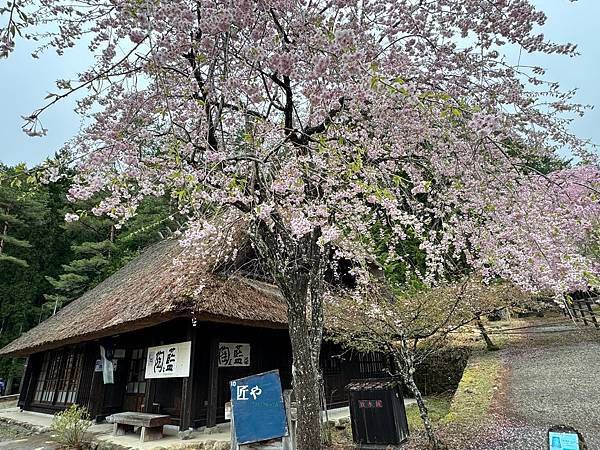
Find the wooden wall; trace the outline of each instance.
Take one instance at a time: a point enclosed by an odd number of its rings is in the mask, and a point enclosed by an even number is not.
[[[101,372],[94,372],[96,361],[100,358],[99,341],[90,341],[81,346],[83,354],[82,369],[76,403],[86,406],[94,418],[101,420],[108,415],[122,411],[134,403],[125,401],[127,379],[131,354],[136,349],[192,340],[191,378],[147,379],[142,411],[169,414],[173,424],[177,424],[183,429],[193,426],[211,426],[224,420],[224,405],[230,398],[229,382],[235,379],[275,369],[279,369],[283,389],[291,389],[292,379],[291,369],[292,359],[290,342],[287,330],[262,328],[207,322],[192,323],[191,319],[176,319],[156,326],[111,337],[113,348],[126,350],[126,357],[118,361],[113,385],[104,385]],[[381,357],[350,355],[343,352],[337,347],[325,342],[322,353],[322,362],[328,406],[340,406],[346,403],[347,397],[344,387],[351,379],[368,377],[385,376]],[[32,403],[32,395],[39,373],[42,353],[29,357],[19,404],[26,409],[52,413],[63,408]],[[244,343],[250,345],[250,367],[217,367],[218,342]]]
[[[291,388],[291,348],[288,336],[287,330],[264,329],[254,327],[234,326],[203,322],[197,324],[198,343],[194,370],[196,374],[193,408],[194,426],[214,425],[214,419],[218,422],[224,421],[224,404],[230,399],[229,382],[235,379],[279,368],[283,389]],[[251,346],[250,367],[237,367],[217,368],[212,358],[216,358],[216,346],[217,342],[247,343]],[[209,406],[215,402],[215,398],[211,399],[211,393],[216,399],[216,406],[215,416],[212,423],[208,420]],[[208,377],[216,371],[216,380]],[[215,390],[211,392],[210,386],[216,386]],[[211,358],[214,365],[211,372]]]

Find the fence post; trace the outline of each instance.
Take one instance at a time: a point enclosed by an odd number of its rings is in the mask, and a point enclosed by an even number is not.
[[[575,322],[579,322],[580,320],[580,319],[577,314],[577,312],[575,308],[575,302],[571,300],[571,304],[567,306],[571,318],[575,320]]]
[[[589,312],[591,319],[594,324],[595,328],[598,329],[600,328],[600,324],[598,322],[596,318],[596,314],[595,314],[591,305],[591,303],[588,299],[586,302],[586,305]]]
[[[577,306],[579,310],[585,326],[589,325],[585,317],[585,313],[582,305],[582,301],[576,301],[577,305]]]

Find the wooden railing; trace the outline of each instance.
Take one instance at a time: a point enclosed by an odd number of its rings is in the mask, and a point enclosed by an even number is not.
[[[583,322],[584,326],[587,326],[592,323],[596,329],[600,329],[600,324],[598,318],[598,311],[594,310],[595,301],[598,298],[585,298],[583,299],[575,299],[571,300],[566,303],[567,307],[563,312],[566,316],[571,316],[571,318],[578,322]]]

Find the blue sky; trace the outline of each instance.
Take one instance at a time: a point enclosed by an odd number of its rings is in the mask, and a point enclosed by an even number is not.
[[[26,42],[19,42],[16,51],[6,60],[0,60],[0,162],[11,165],[21,162],[31,165],[42,161],[56,151],[80,129],[80,119],[73,111],[74,101],[65,101],[58,104],[46,114],[42,124],[50,131],[46,137],[30,138],[21,131],[22,122],[21,115],[26,115],[42,105],[48,92],[56,92],[54,81],[61,78],[72,78],[74,74],[84,69],[91,59],[84,45],[69,51],[61,58],[52,51],[43,54],[38,61],[29,56],[34,47]],[[590,138],[595,143],[600,143],[600,91],[597,80],[600,69],[600,46],[598,42],[600,10],[600,0],[583,0],[573,3],[568,0],[535,0],[534,2],[548,14],[548,20],[542,31],[552,40],[577,43],[581,56],[574,59],[562,56],[532,55],[522,54],[520,64],[539,65],[547,69],[547,76],[560,82],[564,89],[579,88],[577,99],[581,103],[590,104],[596,107],[572,126],[572,130],[582,138]]]

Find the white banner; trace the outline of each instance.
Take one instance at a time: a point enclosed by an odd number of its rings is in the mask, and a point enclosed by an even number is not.
[[[250,344],[244,343],[219,343],[219,352],[218,367],[246,367],[250,366]]]
[[[189,377],[190,365],[191,341],[148,348],[145,376],[146,379],[158,378]]]

